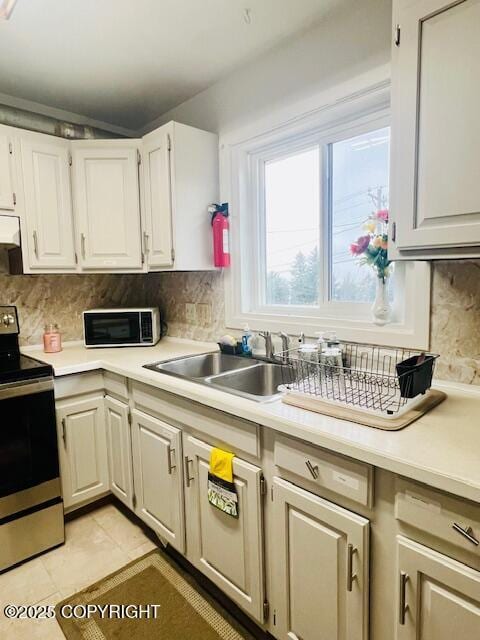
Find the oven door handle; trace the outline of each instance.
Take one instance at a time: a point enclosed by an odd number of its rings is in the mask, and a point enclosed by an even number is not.
[[[54,389],[53,380],[50,376],[49,378],[43,378],[36,380],[28,380],[0,385],[0,401],[6,399],[32,395],[49,391]]]

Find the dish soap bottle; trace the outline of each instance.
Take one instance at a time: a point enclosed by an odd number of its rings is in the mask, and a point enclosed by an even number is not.
[[[248,323],[244,327],[244,331],[242,335],[242,354],[245,356],[252,356],[252,345],[253,333],[250,331]]]

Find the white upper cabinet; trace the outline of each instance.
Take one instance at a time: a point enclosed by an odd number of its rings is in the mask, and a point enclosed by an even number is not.
[[[218,135],[174,122],[170,122],[144,137],[142,145],[145,213],[144,249],[149,270],[204,270],[213,269],[213,254],[211,230],[207,208],[210,203],[217,202],[219,197],[218,179]]]
[[[55,270],[63,272],[76,271],[74,240],[73,219],[69,169],[69,142],[53,136],[23,132],[19,141],[20,149],[20,165],[23,182],[24,210],[21,218],[22,224],[22,243],[25,272]]]
[[[174,258],[173,251],[172,224],[171,162],[172,126],[165,126],[145,136],[142,143],[143,153],[145,225],[144,236],[144,251],[149,269],[154,269],[172,266]]]
[[[23,266],[25,273],[120,272],[175,270],[206,270],[214,268],[211,227],[207,208],[210,204],[218,201],[218,135],[173,122],[169,122],[140,140],[70,140],[0,125],[0,213],[19,216],[21,225]]]
[[[140,270],[142,266],[140,211],[138,171],[138,144],[136,140],[116,141],[94,140],[95,141],[72,141],[74,205],[77,231],[77,243],[81,267],[87,270]]]
[[[13,185],[13,172],[12,159],[13,145],[10,133],[10,129],[6,127],[0,127],[0,210],[11,211],[15,211],[16,198]]]
[[[478,118],[480,107],[480,0],[466,0],[455,2],[448,0],[397,0],[394,4],[394,27],[395,37],[392,60],[392,116],[391,221],[395,226],[392,230],[391,257],[395,259],[474,256],[480,256],[480,184],[478,166],[478,151],[480,147],[480,129]]]

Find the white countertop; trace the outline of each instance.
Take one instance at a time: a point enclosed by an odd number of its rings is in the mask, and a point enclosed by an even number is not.
[[[45,354],[40,347],[24,347],[23,352],[52,365],[56,376],[61,376],[99,369],[107,370],[182,396],[331,450],[394,472],[480,503],[480,388],[469,385],[450,383],[436,383],[435,387],[444,391],[449,395],[443,403],[415,422],[400,431],[384,431],[307,411],[276,401],[268,403],[259,403],[188,381],[145,369],[142,365],[176,357],[218,350],[215,344],[170,338],[165,338],[154,347],[87,349],[80,343],[67,343],[59,354]]]

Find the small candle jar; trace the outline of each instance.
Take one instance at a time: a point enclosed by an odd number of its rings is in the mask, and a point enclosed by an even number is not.
[[[59,329],[57,324],[48,324],[45,325],[43,337],[44,351],[46,353],[54,353],[62,351],[61,336]]]

